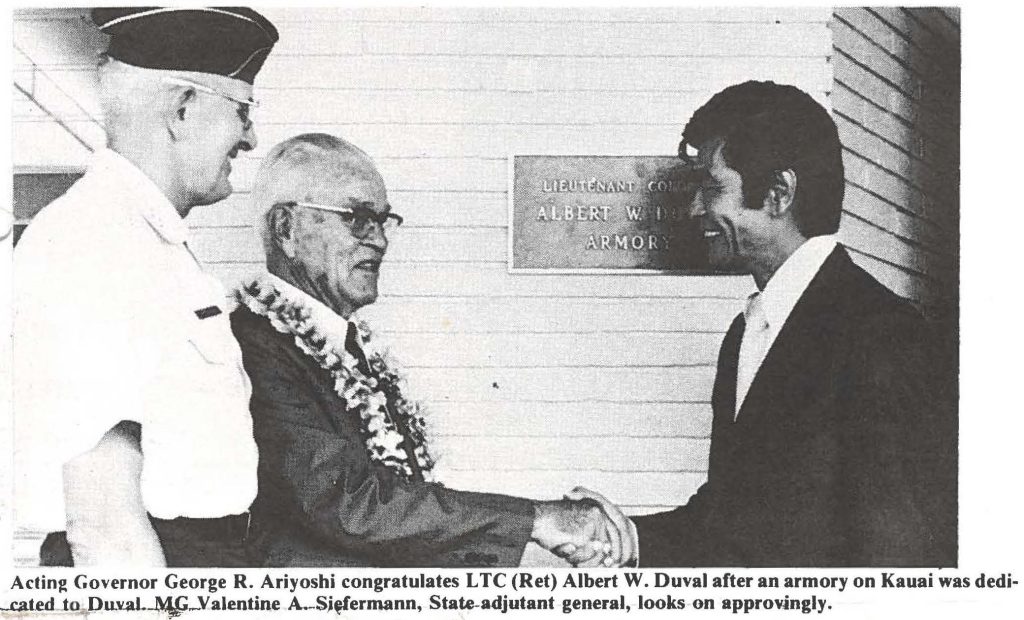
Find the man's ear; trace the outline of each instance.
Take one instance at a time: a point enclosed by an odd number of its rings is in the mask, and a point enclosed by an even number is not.
[[[294,233],[294,214],[291,208],[282,204],[276,204],[267,212],[267,228],[274,247],[278,248],[287,258],[295,258],[296,248]]]
[[[780,217],[788,214],[795,201],[795,196],[797,188],[797,175],[791,168],[774,172],[774,179],[767,192],[764,206],[773,217]]]
[[[192,121],[192,117],[195,113],[194,105],[197,99],[197,92],[192,88],[183,88],[171,91],[165,114],[165,123],[171,139],[175,141],[180,140],[185,134],[185,130]]]

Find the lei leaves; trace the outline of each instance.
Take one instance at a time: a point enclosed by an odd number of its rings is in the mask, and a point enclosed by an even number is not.
[[[435,463],[427,448],[426,427],[421,403],[406,398],[403,393],[404,380],[389,354],[371,346],[372,334],[364,322],[357,323],[357,330],[366,355],[370,372],[367,376],[358,368],[358,360],[344,348],[344,335],[330,334],[313,319],[312,309],[302,300],[290,299],[266,277],[258,277],[248,281],[236,291],[237,299],[254,313],[267,318],[278,332],[294,335],[297,347],[316,361],[319,366],[330,373],[336,393],[342,398],[350,412],[358,413],[361,421],[361,433],[370,459],[387,467],[407,481],[430,480]]]

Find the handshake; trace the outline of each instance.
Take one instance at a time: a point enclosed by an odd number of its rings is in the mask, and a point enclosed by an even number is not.
[[[531,540],[577,567],[622,566],[636,560],[638,548],[633,525],[620,509],[598,493],[577,486],[562,500],[538,502],[534,504],[536,513]]]

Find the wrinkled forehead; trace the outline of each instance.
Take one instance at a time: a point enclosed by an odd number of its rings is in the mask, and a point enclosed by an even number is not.
[[[305,179],[303,195],[303,200],[327,205],[349,207],[364,207],[380,212],[385,212],[389,210],[386,188],[380,174],[372,164],[357,163],[352,165],[327,162],[322,165],[307,169],[303,175]]]

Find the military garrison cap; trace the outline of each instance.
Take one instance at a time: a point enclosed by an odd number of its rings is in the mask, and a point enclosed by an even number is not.
[[[278,39],[278,32],[271,22],[252,9],[243,7],[197,8],[172,8],[144,7],[120,8],[94,8],[90,14],[95,24],[110,37],[107,55],[128,64],[144,68],[209,73],[234,78],[251,84]]]

